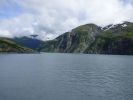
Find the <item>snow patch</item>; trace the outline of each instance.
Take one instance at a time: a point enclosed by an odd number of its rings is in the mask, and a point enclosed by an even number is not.
[[[110,29],[115,27],[117,25],[112,24],[106,27],[103,27],[102,30],[106,31]]]
[[[127,27],[127,25],[125,24],[123,24],[122,27]]]

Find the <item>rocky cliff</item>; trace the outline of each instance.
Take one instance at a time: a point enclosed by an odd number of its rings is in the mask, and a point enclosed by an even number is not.
[[[38,49],[38,50],[42,52],[52,52],[71,53],[82,53],[105,54],[133,54],[133,23],[127,22],[123,22],[125,23],[114,25],[109,25],[105,27],[100,27],[94,24],[89,24],[80,26],[74,29],[70,32],[67,32],[65,33],[53,40],[44,42],[43,45],[42,43]]]

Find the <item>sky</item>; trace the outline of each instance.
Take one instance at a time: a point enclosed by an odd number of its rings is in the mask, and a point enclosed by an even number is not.
[[[93,23],[103,27],[110,24],[114,24],[121,23],[124,21],[128,21],[133,22],[133,0],[0,0],[0,35],[1,37],[5,37],[26,36],[35,34],[39,35],[38,38],[44,40],[53,39],[63,33],[69,31],[74,28],[80,25],[91,23]]]

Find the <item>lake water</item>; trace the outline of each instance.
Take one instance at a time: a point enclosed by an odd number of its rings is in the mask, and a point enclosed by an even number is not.
[[[95,55],[73,54],[59,54],[45,53],[43,54],[1,54],[0,57],[0,100],[133,100],[133,56],[129,56],[107,55]]]

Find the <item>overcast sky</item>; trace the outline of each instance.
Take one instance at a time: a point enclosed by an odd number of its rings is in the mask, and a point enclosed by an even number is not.
[[[45,40],[49,38],[52,39],[61,34],[67,31],[69,31],[73,28],[83,24],[92,23],[94,23],[100,26],[105,26],[109,24],[115,24],[120,23],[124,21],[128,21],[133,22],[133,0],[0,0],[0,36],[8,36],[6,37],[21,36],[34,34],[38,34],[41,39]]]

